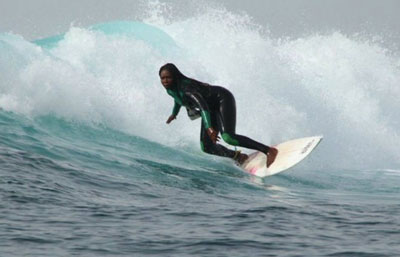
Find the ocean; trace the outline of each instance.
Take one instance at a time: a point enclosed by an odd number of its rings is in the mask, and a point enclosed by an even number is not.
[[[296,39],[274,37],[245,14],[232,13],[223,8],[211,8],[195,16],[178,19],[164,16],[156,11],[141,21],[109,21],[88,27],[71,26],[65,33],[32,41],[12,33],[0,33],[0,256],[351,256],[400,256],[400,147],[400,101],[400,60],[397,52],[386,48],[374,35],[346,35],[337,30],[323,34],[315,33]],[[159,67],[168,62],[174,62],[185,75],[211,84],[225,86],[235,95],[237,106],[237,132],[271,145],[299,137],[323,135],[324,140],[307,159],[288,171],[262,179],[243,172],[229,160],[205,154],[200,149],[200,120],[190,121],[183,110],[170,125],[164,124],[172,111],[173,101],[161,86],[158,76]]]

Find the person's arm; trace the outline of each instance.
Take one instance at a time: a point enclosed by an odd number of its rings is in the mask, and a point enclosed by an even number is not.
[[[172,115],[174,115],[176,117],[178,114],[181,108],[181,105],[175,101],[174,103],[173,112],[172,110]]]
[[[166,123],[169,124],[172,120],[176,119],[176,117],[178,114],[181,108],[181,105],[179,104],[175,101],[172,113],[168,119]]]

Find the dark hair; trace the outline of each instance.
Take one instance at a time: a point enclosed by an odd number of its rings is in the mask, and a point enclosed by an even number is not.
[[[183,75],[181,71],[172,63],[168,63],[162,66],[161,67],[159,71],[159,75],[161,75],[161,72],[164,70],[166,70],[170,72],[174,81],[178,81],[182,79],[187,78],[185,75]]]
[[[189,80],[194,84],[198,84],[196,85],[202,84],[202,83],[194,79],[190,78],[186,76],[172,63],[168,63],[162,66],[161,67],[159,71],[159,76],[163,70],[166,70],[170,72],[172,76],[174,83],[178,83],[184,79]]]

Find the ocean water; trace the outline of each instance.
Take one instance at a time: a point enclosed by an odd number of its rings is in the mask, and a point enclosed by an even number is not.
[[[87,27],[72,27],[63,34],[31,41],[13,33],[0,33],[0,256],[363,256],[399,256],[400,250],[400,134],[400,87],[400,61],[398,53],[385,48],[373,35],[347,36],[338,31],[295,39],[275,38],[245,14],[236,14],[221,8],[209,8],[196,15],[179,19],[163,14],[164,5],[160,5],[140,21],[112,21]],[[324,140],[310,156],[295,168],[275,176],[259,179],[243,172],[230,161],[201,153],[199,144],[200,120],[191,122],[183,112],[169,125],[164,124],[173,107],[173,101],[164,91],[158,79],[158,68],[166,62],[173,62],[187,75],[206,82],[227,87],[236,96],[238,117],[237,131],[270,145],[298,137],[324,134]]]

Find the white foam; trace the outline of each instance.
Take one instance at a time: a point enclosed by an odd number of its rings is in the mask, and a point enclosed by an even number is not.
[[[291,41],[272,38],[263,32],[248,16],[234,14],[222,9],[209,9],[202,14],[186,19],[165,21],[162,12],[152,16],[151,22],[166,31],[176,42],[182,51],[169,56],[164,55],[145,42],[122,36],[108,36],[82,28],[72,27],[57,47],[47,52],[19,37],[8,35],[1,39],[13,47],[7,50],[8,56],[0,61],[2,79],[0,83],[0,108],[29,115],[42,115],[53,114],[68,119],[98,123],[168,145],[199,148],[200,121],[190,122],[183,108],[177,120],[168,126],[164,123],[172,111],[173,100],[160,85],[158,74],[159,67],[166,62],[174,62],[184,74],[202,81],[226,87],[234,93],[237,103],[237,132],[251,137],[267,144],[272,144],[298,137],[324,134],[325,139],[314,155],[312,167],[324,166],[343,167],[398,167],[400,158],[399,142],[400,74],[398,57],[392,55],[377,43],[347,37],[338,32],[325,35],[315,35]],[[13,62],[17,65],[6,65]]]

